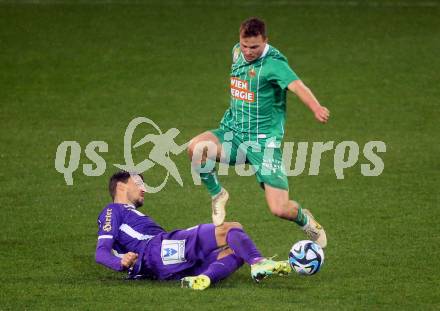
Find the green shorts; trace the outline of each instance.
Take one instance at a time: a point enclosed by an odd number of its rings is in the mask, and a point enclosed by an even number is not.
[[[259,183],[264,189],[264,184],[277,188],[287,190],[289,189],[288,182],[284,166],[282,160],[282,151],[279,143],[273,142],[266,140],[261,140],[257,142],[243,141],[236,133],[219,128],[219,129],[210,130],[219,140],[222,145],[224,153],[222,161],[232,165],[248,163],[253,167]]]

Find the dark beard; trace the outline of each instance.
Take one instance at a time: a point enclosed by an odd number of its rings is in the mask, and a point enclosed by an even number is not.
[[[136,209],[142,206],[143,206],[143,201],[137,200],[134,202],[134,207],[135,205]]]

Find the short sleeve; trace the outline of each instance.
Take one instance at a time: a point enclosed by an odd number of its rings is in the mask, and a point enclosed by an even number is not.
[[[287,61],[280,59],[271,59],[268,63],[268,74],[267,76],[269,81],[275,83],[279,85],[281,89],[286,89],[289,84],[294,81],[299,79],[295,72],[291,69]]]

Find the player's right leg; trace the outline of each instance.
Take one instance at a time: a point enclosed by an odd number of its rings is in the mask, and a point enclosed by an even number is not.
[[[203,290],[207,288],[211,285],[211,281],[210,277],[204,274],[199,274],[201,275],[193,276],[188,276],[181,279],[181,287],[184,288],[190,288],[196,290]]]
[[[212,198],[212,215],[213,223],[217,226],[223,224],[226,214],[225,207],[229,197],[228,193],[220,184],[215,171],[215,163],[220,159],[222,152],[222,146],[219,138],[210,131],[207,131],[193,138],[188,147],[188,152],[193,170],[198,173],[202,182],[207,188]]]
[[[184,277],[181,281],[181,286],[197,290],[203,290],[207,288],[212,284],[216,283],[221,280],[226,278],[240,268],[243,264],[243,260],[234,254],[234,252],[229,248],[219,251],[219,249],[208,256],[205,263],[196,270],[197,275]],[[212,255],[215,255],[214,259]]]

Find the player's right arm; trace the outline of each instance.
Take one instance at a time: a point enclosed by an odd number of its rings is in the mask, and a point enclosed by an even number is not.
[[[116,271],[123,271],[126,267],[122,263],[122,259],[114,255],[112,251],[114,243],[118,233],[121,221],[119,211],[112,206],[113,205],[108,205],[101,213],[98,218],[98,239],[96,248],[95,257],[96,262]]]
[[[135,265],[137,258],[138,260],[138,254],[131,252],[127,252],[129,253],[124,254],[121,260],[121,264],[124,268],[128,268],[127,269]]]

